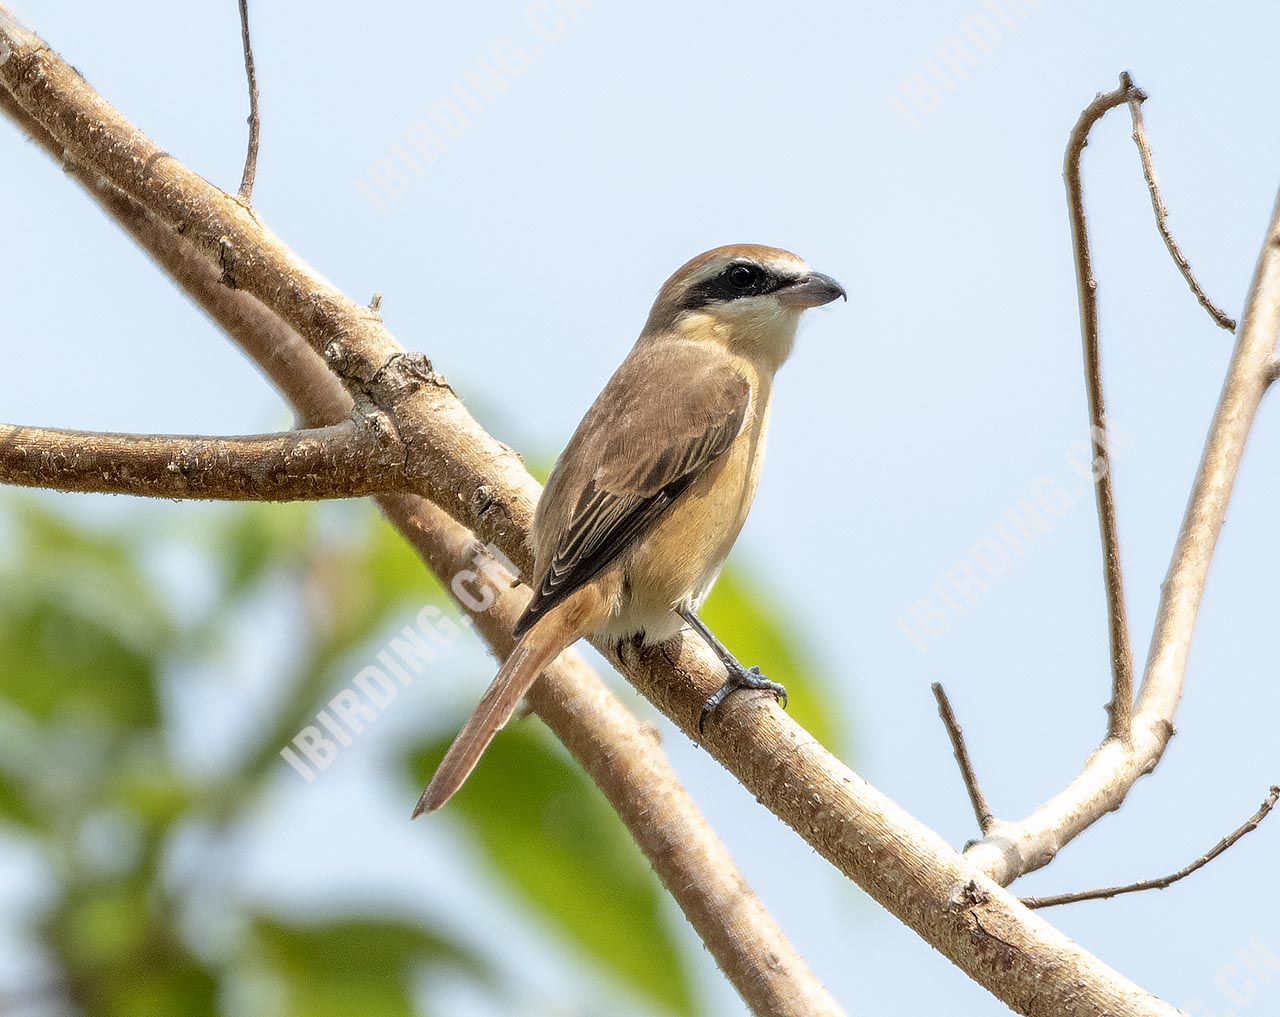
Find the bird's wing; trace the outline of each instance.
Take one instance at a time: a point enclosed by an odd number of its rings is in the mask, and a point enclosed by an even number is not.
[[[636,349],[621,366],[582,421],[553,470],[539,504],[534,530],[539,567],[532,600],[513,630],[517,638],[558,602],[591,580],[654,525],[682,492],[732,445],[751,411],[751,388],[746,378],[728,364],[723,354],[693,344],[670,344],[657,349]]]

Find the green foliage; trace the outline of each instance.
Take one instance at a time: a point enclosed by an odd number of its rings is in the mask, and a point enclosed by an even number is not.
[[[171,631],[170,622],[126,552],[113,540],[79,531],[52,515],[37,511],[32,503],[15,512],[14,524],[21,536],[16,560],[7,568],[0,589],[0,697],[40,721],[74,722],[124,729],[155,725],[158,712],[155,681],[160,646]]]
[[[644,859],[605,800],[583,772],[547,744],[547,737],[537,737],[527,724],[514,724],[501,733],[449,807],[453,815],[464,819],[493,866],[517,893],[640,995],[668,1012],[693,1014],[690,984],[662,911],[661,892]],[[426,782],[449,745],[448,737],[418,752],[409,763],[415,786]]]
[[[35,827],[39,821],[36,813],[27,800],[26,789],[22,784],[0,768],[0,817],[17,826],[24,827]]]
[[[478,975],[487,975],[481,964],[446,938],[411,924],[375,918],[352,917],[308,923],[287,923],[260,916],[250,933],[259,963],[273,977],[278,987],[272,1011],[280,1017],[350,1017],[355,1014],[383,1017],[411,1017],[416,1012],[408,980],[417,966],[454,965]]]
[[[268,795],[305,787],[278,753],[336,690],[375,655],[406,613],[445,596],[409,548],[365,506],[246,506],[190,513],[173,532],[137,523],[84,527],[44,508],[46,501],[9,498],[0,518],[10,539],[0,560],[0,825],[38,848],[52,893],[41,909],[26,916],[28,937],[49,964],[32,990],[76,1014],[128,1017],[270,1014],[274,1017],[406,1017],[417,1012],[416,989],[441,971],[461,972],[483,992],[517,997],[487,959],[429,917],[339,912],[305,901],[288,916],[256,900],[222,902],[241,931],[230,944],[202,934],[201,878],[230,864],[223,834],[251,829]],[[594,786],[531,724],[504,731],[450,810],[497,883],[558,933],[560,940],[651,1013],[693,1014],[689,964],[674,939],[672,914],[654,875]],[[171,705],[184,694],[179,675],[199,666],[217,673],[230,647],[252,636],[250,621],[264,599],[298,609],[275,623],[290,626],[279,696],[252,723],[240,749],[212,774],[193,773],[183,761]],[[734,651],[790,687],[795,714],[825,740],[829,735],[815,687],[777,615],[731,571],[708,606],[706,619]],[[401,788],[406,770],[423,780],[445,748],[434,738],[430,745],[403,744],[384,763],[383,779]],[[200,578],[197,594],[166,591],[150,573],[158,544],[178,553]],[[233,857],[274,850],[262,835],[245,834]],[[174,880],[174,853],[184,841],[192,880]],[[459,825],[419,823],[414,829],[425,843]],[[324,794],[323,779],[305,793]]]
[[[72,887],[42,928],[43,945],[58,958],[60,974],[68,996],[86,1013],[125,1017],[149,1017],[160,1013],[214,1014],[218,979],[157,914],[148,884],[137,873],[128,881],[93,881]]]
[[[266,1012],[278,1015],[394,1017],[414,1014],[414,973],[437,966],[459,967],[491,979],[486,963],[430,927],[412,922],[325,914],[294,920],[260,910],[241,916],[251,929],[237,951],[199,949],[178,916],[187,903],[165,874],[174,838],[192,823],[214,818],[229,828],[251,815],[270,779],[283,766],[277,753],[333,682],[334,664],[387,622],[387,614],[408,596],[408,582],[387,594],[373,563],[385,565],[390,543],[365,511],[356,543],[332,549],[315,540],[315,510],[309,507],[248,506],[216,514],[208,530],[186,539],[198,548],[202,537],[218,590],[207,612],[180,625],[141,565],[155,533],[126,525],[108,530],[79,528],[29,500],[7,506],[14,552],[0,562],[0,821],[35,840],[57,889],[46,911],[30,915],[28,933],[52,965],[38,980],[44,994],[75,1012],[110,1017],[228,1014],[228,987],[268,974],[276,991]],[[264,738],[225,779],[201,781],[189,775],[171,754],[173,733],[162,708],[174,671],[231,637],[237,610],[268,583],[309,603],[316,626],[298,634],[299,671]],[[351,589],[364,589],[365,610],[347,613],[344,626],[320,627],[323,618],[351,607]],[[211,856],[197,870],[217,865]]]

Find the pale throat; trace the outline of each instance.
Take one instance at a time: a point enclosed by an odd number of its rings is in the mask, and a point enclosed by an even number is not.
[[[732,304],[713,310],[699,310],[683,315],[676,321],[675,330],[683,337],[692,341],[714,342],[771,374],[787,360],[793,350],[800,318],[800,311],[782,306],[770,300],[771,305],[737,308]]]

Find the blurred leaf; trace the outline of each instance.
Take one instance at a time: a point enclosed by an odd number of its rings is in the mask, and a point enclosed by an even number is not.
[[[803,651],[799,625],[768,600],[762,583],[753,584],[737,569],[726,567],[699,613],[708,626],[738,660],[747,666],[757,665],[768,678],[785,686],[789,694],[788,713],[824,745],[836,751],[840,741],[830,720],[837,714],[827,705],[824,686],[812,661]]]
[[[113,535],[81,531],[33,501],[20,500],[10,508],[19,535],[17,559],[0,563],[0,695],[40,721],[73,720],[118,728],[154,725],[158,719],[156,658],[173,633],[168,618],[123,543]]]
[[[166,828],[179,821],[198,799],[197,791],[173,770],[169,760],[156,754],[134,753],[117,769],[114,793],[120,804],[139,819],[154,828]]]
[[[21,598],[0,592],[0,696],[42,721],[77,720],[122,728],[154,725],[158,717],[155,682],[157,673],[154,659],[125,640],[121,633],[99,619],[83,615],[56,590],[30,590]]]
[[[312,541],[314,506],[304,502],[280,504],[242,504],[227,512],[214,529],[217,558],[222,567],[225,598],[235,598],[262,580],[268,572],[294,562],[306,552]]]
[[[298,672],[285,700],[281,703],[273,723],[264,727],[263,735],[236,775],[235,780],[264,778],[281,765],[279,753],[305,725],[309,724],[337,688],[374,660],[383,640],[411,621],[414,613],[427,604],[444,602],[448,599],[442,587],[396,530],[370,509],[365,521],[366,529],[352,545],[318,554],[306,579],[315,638],[297,645]]]
[[[0,769],[0,818],[27,827],[36,827],[41,826],[40,819],[29,804],[20,783],[12,779],[4,770]]]
[[[56,926],[56,940],[74,967],[85,968],[117,963],[139,950],[147,937],[148,909],[144,889],[135,884],[126,882],[99,886],[69,902]]]
[[[414,924],[367,918],[345,918],[308,924],[288,924],[276,918],[259,917],[254,921],[255,963],[262,965],[283,980],[285,999],[279,1017],[412,1017],[415,1013],[412,994],[412,978],[418,966],[463,968],[474,973],[488,973],[479,959],[437,934]]]
[[[85,1008],[96,1017],[156,1017],[160,1015],[181,1015],[185,1017],[214,1017],[222,1012],[218,1004],[218,983],[213,973],[193,959],[183,956],[167,958],[168,963],[127,968],[116,973],[109,979],[100,979],[93,990],[97,998]]]
[[[132,880],[124,883],[98,884],[80,890],[51,915],[45,931],[50,952],[59,958],[64,983],[69,987],[85,1013],[107,1017],[153,1017],[158,1014],[181,1014],[185,1017],[213,1017],[216,1012],[217,981],[213,973],[192,954],[169,925],[157,920],[149,886]]]
[[[555,752],[527,726],[517,725],[502,731],[448,809],[469,824],[490,859],[519,893],[551,919],[588,953],[641,996],[676,1014],[694,1013],[687,973],[662,911],[663,890],[646,861],[598,790],[580,770]],[[418,786],[433,772],[449,743],[446,739],[417,754],[411,767]]]
[[[82,530],[33,503],[9,510],[15,537],[0,567],[0,696],[12,702],[24,738],[0,738],[0,816],[42,831],[54,896],[28,930],[79,1013],[120,1017],[217,1014],[238,972],[204,961],[176,923],[190,887],[173,879],[175,852],[195,852],[183,871],[219,872],[230,859],[223,838],[183,837],[193,823],[230,831],[255,804],[260,781],[231,779],[203,786],[174,761],[175,735],[161,706],[164,679],[218,640],[237,637],[247,603],[266,592],[306,606],[309,622],[296,628],[297,683],[260,725],[273,735],[260,747],[261,775],[279,763],[278,750],[315,711],[333,684],[399,620],[445,595],[401,537],[370,512],[365,530],[309,506],[243,506],[229,512],[216,537],[213,560],[226,569],[214,603],[196,599],[200,611],[173,611],[140,567],[143,545],[113,532]],[[692,1013],[688,977],[664,917],[664,897],[644,860],[589,781],[526,731],[505,734],[455,807],[519,895],[534,904],[589,956],[659,1010]],[[497,977],[466,948],[412,923],[328,916],[307,925],[253,916],[245,956],[288,1000],[283,1013],[309,1017],[410,1017],[415,977],[445,965]],[[322,540],[325,520],[337,519],[339,540]],[[127,853],[112,817],[132,831]],[[229,902],[230,915],[244,919],[242,906]]]
[[[359,516],[361,528],[344,547],[322,548],[313,557],[306,579],[307,600],[317,637],[315,657],[311,666],[323,671],[332,668],[342,656],[356,650],[385,631],[394,622],[429,603],[440,603],[448,599],[442,588],[404,539],[370,508]]]
[[[450,605],[449,595],[402,536],[370,507],[359,517],[362,530],[345,533],[351,542],[339,549],[327,549],[317,557],[307,577],[307,596],[316,637],[311,643],[299,646],[300,669],[286,702],[282,704],[278,724],[268,732],[243,772],[264,775],[279,764],[279,750],[310,722],[337,688],[373,661],[386,640],[399,633],[426,605]]]
[[[117,629],[134,644],[144,649],[161,648],[173,634],[173,622],[164,604],[143,572],[138,568],[136,547],[125,532],[91,530],[48,508],[42,502],[20,498],[6,505],[20,534],[19,551],[12,570],[35,588],[59,594],[81,614],[99,619],[104,625]]]
[[[21,535],[20,548],[22,554],[35,560],[57,554],[67,555],[82,562],[96,564],[101,570],[112,573],[127,574],[133,570],[132,556],[119,535],[105,535],[87,528],[51,509],[46,501],[19,497],[5,505]],[[150,599],[145,587],[140,586],[140,591]]]
[[[377,591],[375,614],[382,614],[407,602],[417,606],[428,602],[439,603],[447,599],[446,591],[398,531],[378,516],[373,526],[365,565],[376,581]]]

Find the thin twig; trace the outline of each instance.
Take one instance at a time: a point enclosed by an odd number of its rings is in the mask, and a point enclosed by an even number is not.
[[[1176,242],[1168,226],[1168,210],[1159,188],[1152,156],[1140,107],[1147,97],[1146,93],[1132,84],[1130,75],[1126,72],[1121,75],[1122,88],[1128,92],[1127,100],[1134,128],[1133,139],[1139,152],[1145,178],[1148,186],[1158,231],[1176,265],[1199,302],[1218,326],[1231,332],[1235,332],[1236,322],[1212,302],[1195,278],[1187,259]]]
[[[249,128],[248,143],[242,178],[238,194],[246,205],[250,203],[255,180],[260,136],[259,99],[255,67],[251,44],[248,17],[248,0],[238,0],[245,68],[249,94],[250,111],[247,121]]]
[[[940,683],[934,682],[930,686],[937,702],[940,716],[951,742],[955,758],[959,768],[979,826],[984,835],[989,832],[995,821],[970,759],[962,731],[944,689]]]
[[[1069,138],[1064,168],[1078,290],[1095,482],[1095,492],[1104,557],[1104,569],[1113,680],[1108,736],[1128,743],[1132,732],[1133,688],[1133,657],[1127,620],[1106,427],[1106,415],[1100,366],[1097,285],[1093,273],[1081,179],[1081,156],[1092,126],[1108,111],[1129,101],[1135,89],[1127,74],[1123,74],[1119,90],[1098,95],[1082,113]]]
[[[1043,908],[1082,901],[1109,898],[1124,894],[1156,889],[1163,889],[1183,879],[1209,863],[1229,849],[1244,836],[1257,828],[1280,799],[1280,786],[1272,786],[1268,796],[1254,815],[1211,849],[1177,872],[1161,878],[1146,880],[1120,886],[1046,896],[1021,898],[1023,904],[1030,908]]]

